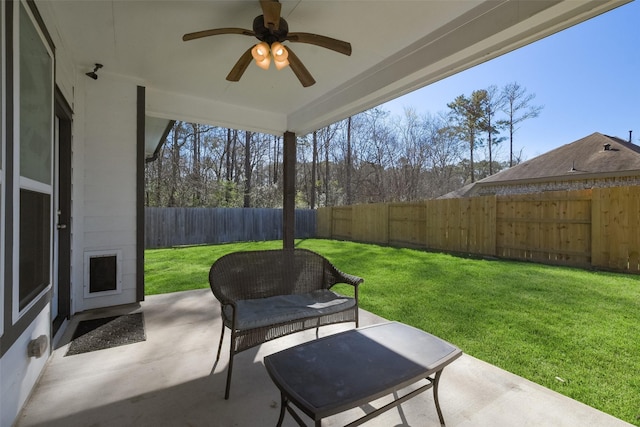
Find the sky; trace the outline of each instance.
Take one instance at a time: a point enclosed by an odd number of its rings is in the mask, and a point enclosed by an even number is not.
[[[415,109],[418,114],[447,112],[447,105],[459,95],[470,96],[473,91],[495,85],[499,88],[510,82],[516,82],[530,94],[535,94],[532,104],[544,107],[538,117],[523,121],[514,136],[514,153],[522,151],[524,161],[596,132],[629,140],[629,131],[633,130],[632,141],[640,145],[640,0],[637,0],[541,40],[389,102],[380,106],[394,115],[402,115],[406,106]],[[499,160],[508,160],[508,141],[499,148]]]

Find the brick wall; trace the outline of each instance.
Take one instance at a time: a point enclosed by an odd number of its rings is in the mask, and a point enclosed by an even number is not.
[[[482,196],[487,195],[502,195],[525,194],[550,191],[556,191],[579,190],[597,188],[604,188],[624,186],[640,185],[640,175],[638,176],[601,178],[597,178],[582,180],[574,180],[554,181],[522,184],[486,185],[479,187],[476,195]]]

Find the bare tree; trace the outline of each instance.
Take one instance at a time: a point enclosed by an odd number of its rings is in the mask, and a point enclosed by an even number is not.
[[[280,163],[279,159],[280,159],[281,150],[280,145],[280,137],[274,137],[273,154],[273,160],[272,165],[273,171],[272,180],[273,184],[277,184],[279,179]]]
[[[226,160],[225,177],[225,181],[223,182],[225,198],[225,205],[229,206],[232,199],[232,183],[237,182],[237,178],[233,175],[236,167],[236,143],[238,139],[238,130],[227,129],[227,133],[225,153]]]
[[[250,162],[252,171],[251,194],[251,205],[257,207],[274,207],[281,206],[282,202],[281,192],[278,191],[279,186],[277,182],[274,182],[273,175],[279,175],[280,172],[277,165],[279,165],[279,153],[274,153],[273,146],[280,147],[279,138],[275,138],[271,135],[259,133],[254,133],[251,140],[252,150],[251,149]]]
[[[252,165],[251,164],[251,132],[247,131],[245,133],[245,145],[244,143],[245,150],[244,169],[245,173],[244,200],[244,207],[247,208],[251,206],[251,197],[250,199],[251,191]]]
[[[323,148],[324,160],[323,192],[324,194],[324,206],[328,206],[331,204],[330,200],[331,196],[331,183],[332,179],[331,172],[331,156],[332,142],[334,142],[337,134],[340,127],[340,123],[335,123],[317,131],[318,146]]]
[[[180,190],[182,182],[181,178],[183,174],[181,150],[187,142],[186,133],[186,123],[180,121],[176,121],[172,130],[172,135],[170,148],[171,164],[171,172],[169,185],[168,206],[182,206],[184,202],[182,199],[183,194]]]
[[[484,127],[487,134],[488,159],[488,172],[490,176],[494,173],[493,166],[493,146],[499,144],[505,139],[498,136],[501,129],[505,124],[505,121],[497,120],[496,115],[504,106],[505,101],[504,97],[499,95],[497,86],[491,85],[486,90],[486,101],[484,105],[485,107]]]
[[[360,130],[361,134],[360,157],[362,172],[360,193],[361,201],[366,202],[383,202],[394,196],[389,191],[389,184],[387,178],[387,172],[393,163],[394,150],[391,148],[394,144],[395,136],[387,119],[389,112],[378,108],[374,108],[361,114],[362,124]]]
[[[429,171],[426,178],[429,182],[426,197],[437,197],[461,187],[464,183],[464,177],[458,174],[459,168],[455,165],[458,165],[462,158],[463,148],[454,132],[450,129],[447,117],[442,114],[440,115],[428,115],[423,118],[423,125],[425,136],[428,142],[429,149],[428,153]]]
[[[346,154],[345,163],[346,181],[345,185],[346,191],[346,201],[347,205],[351,205],[353,203],[352,184],[351,174],[353,166],[352,161],[352,118],[350,115],[347,120]]]
[[[405,108],[403,116],[395,124],[395,128],[397,136],[397,152],[399,156],[393,168],[393,174],[395,177],[395,188],[394,192],[397,199],[409,201],[416,200],[424,196],[422,191],[423,174],[427,165],[429,148],[426,136],[426,129],[422,119],[413,108]]]
[[[355,116],[350,116],[338,123],[338,127],[333,142],[333,146],[331,149],[333,161],[335,165],[333,173],[332,190],[333,201],[338,204],[355,204],[358,190],[357,177],[357,167],[355,166],[357,162],[357,140],[362,137],[360,130],[362,122],[360,114]]]
[[[507,125],[509,130],[510,152],[510,156],[509,167],[513,166],[514,162],[513,155],[513,141],[514,133],[520,128],[516,127],[525,120],[532,118],[538,117],[541,111],[545,107],[532,105],[531,104],[536,95],[526,93],[526,88],[522,87],[515,81],[504,86],[502,90],[502,96],[504,104],[503,110],[507,116]]]
[[[312,154],[311,175],[310,182],[311,186],[310,203],[310,208],[315,210],[317,188],[316,187],[316,178],[318,159],[318,150],[317,131],[314,131],[312,139]]]

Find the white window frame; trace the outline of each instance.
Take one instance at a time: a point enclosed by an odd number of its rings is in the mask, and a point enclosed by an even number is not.
[[[13,161],[14,165],[13,208],[14,219],[13,224],[13,286],[12,319],[14,324],[49,292],[52,287],[53,249],[53,229],[55,225],[53,211],[54,202],[53,181],[53,157],[54,133],[53,126],[55,115],[54,93],[55,83],[54,79],[55,57],[26,0],[20,0],[13,9],[13,26],[14,48],[13,68],[14,78],[13,84],[14,94],[14,121],[13,125],[14,135],[13,143],[14,149]],[[20,128],[20,103],[21,99],[20,88],[20,15],[22,8],[26,12],[51,59],[51,127],[50,142],[52,151],[50,184],[46,184],[21,176],[20,165],[20,145],[21,141]],[[35,191],[50,195],[50,236],[49,241],[50,245],[49,252],[50,260],[48,285],[21,310],[19,306],[20,302],[19,274],[20,270],[20,193],[22,189]]]
[[[4,194],[6,193],[4,176],[6,168],[6,152],[5,148],[6,134],[6,61],[5,39],[6,35],[5,16],[5,9],[6,5],[3,1],[0,5],[0,35],[0,148],[2,155],[2,160],[0,163],[0,258],[0,278],[4,284],[5,249],[5,199]],[[4,333],[4,286],[0,286],[0,338]]]

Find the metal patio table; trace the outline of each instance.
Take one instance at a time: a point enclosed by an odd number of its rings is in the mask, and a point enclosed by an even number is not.
[[[444,420],[438,399],[438,385],[443,368],[462,355],[462,351],[455,346],[431,334],[398,322],[389,322],[351,330],[332,335],[296,346],[265,357],[264,364],[270,376],[281,392],[282,400],[278,426],[282,425],[286,409],[301,427],[305,425],[299,413],[293,409],[292,404],[312,419],[316,427],[320,427],[322,419],[368,403],[384,396],[394,394],[394,401],[366,414],[347,426],[357,426],[425,391],[432,388],[436,408],[440,422],[444,427]],[[423,383],[418,387],[398,397],[397,392],[417,382]]]

